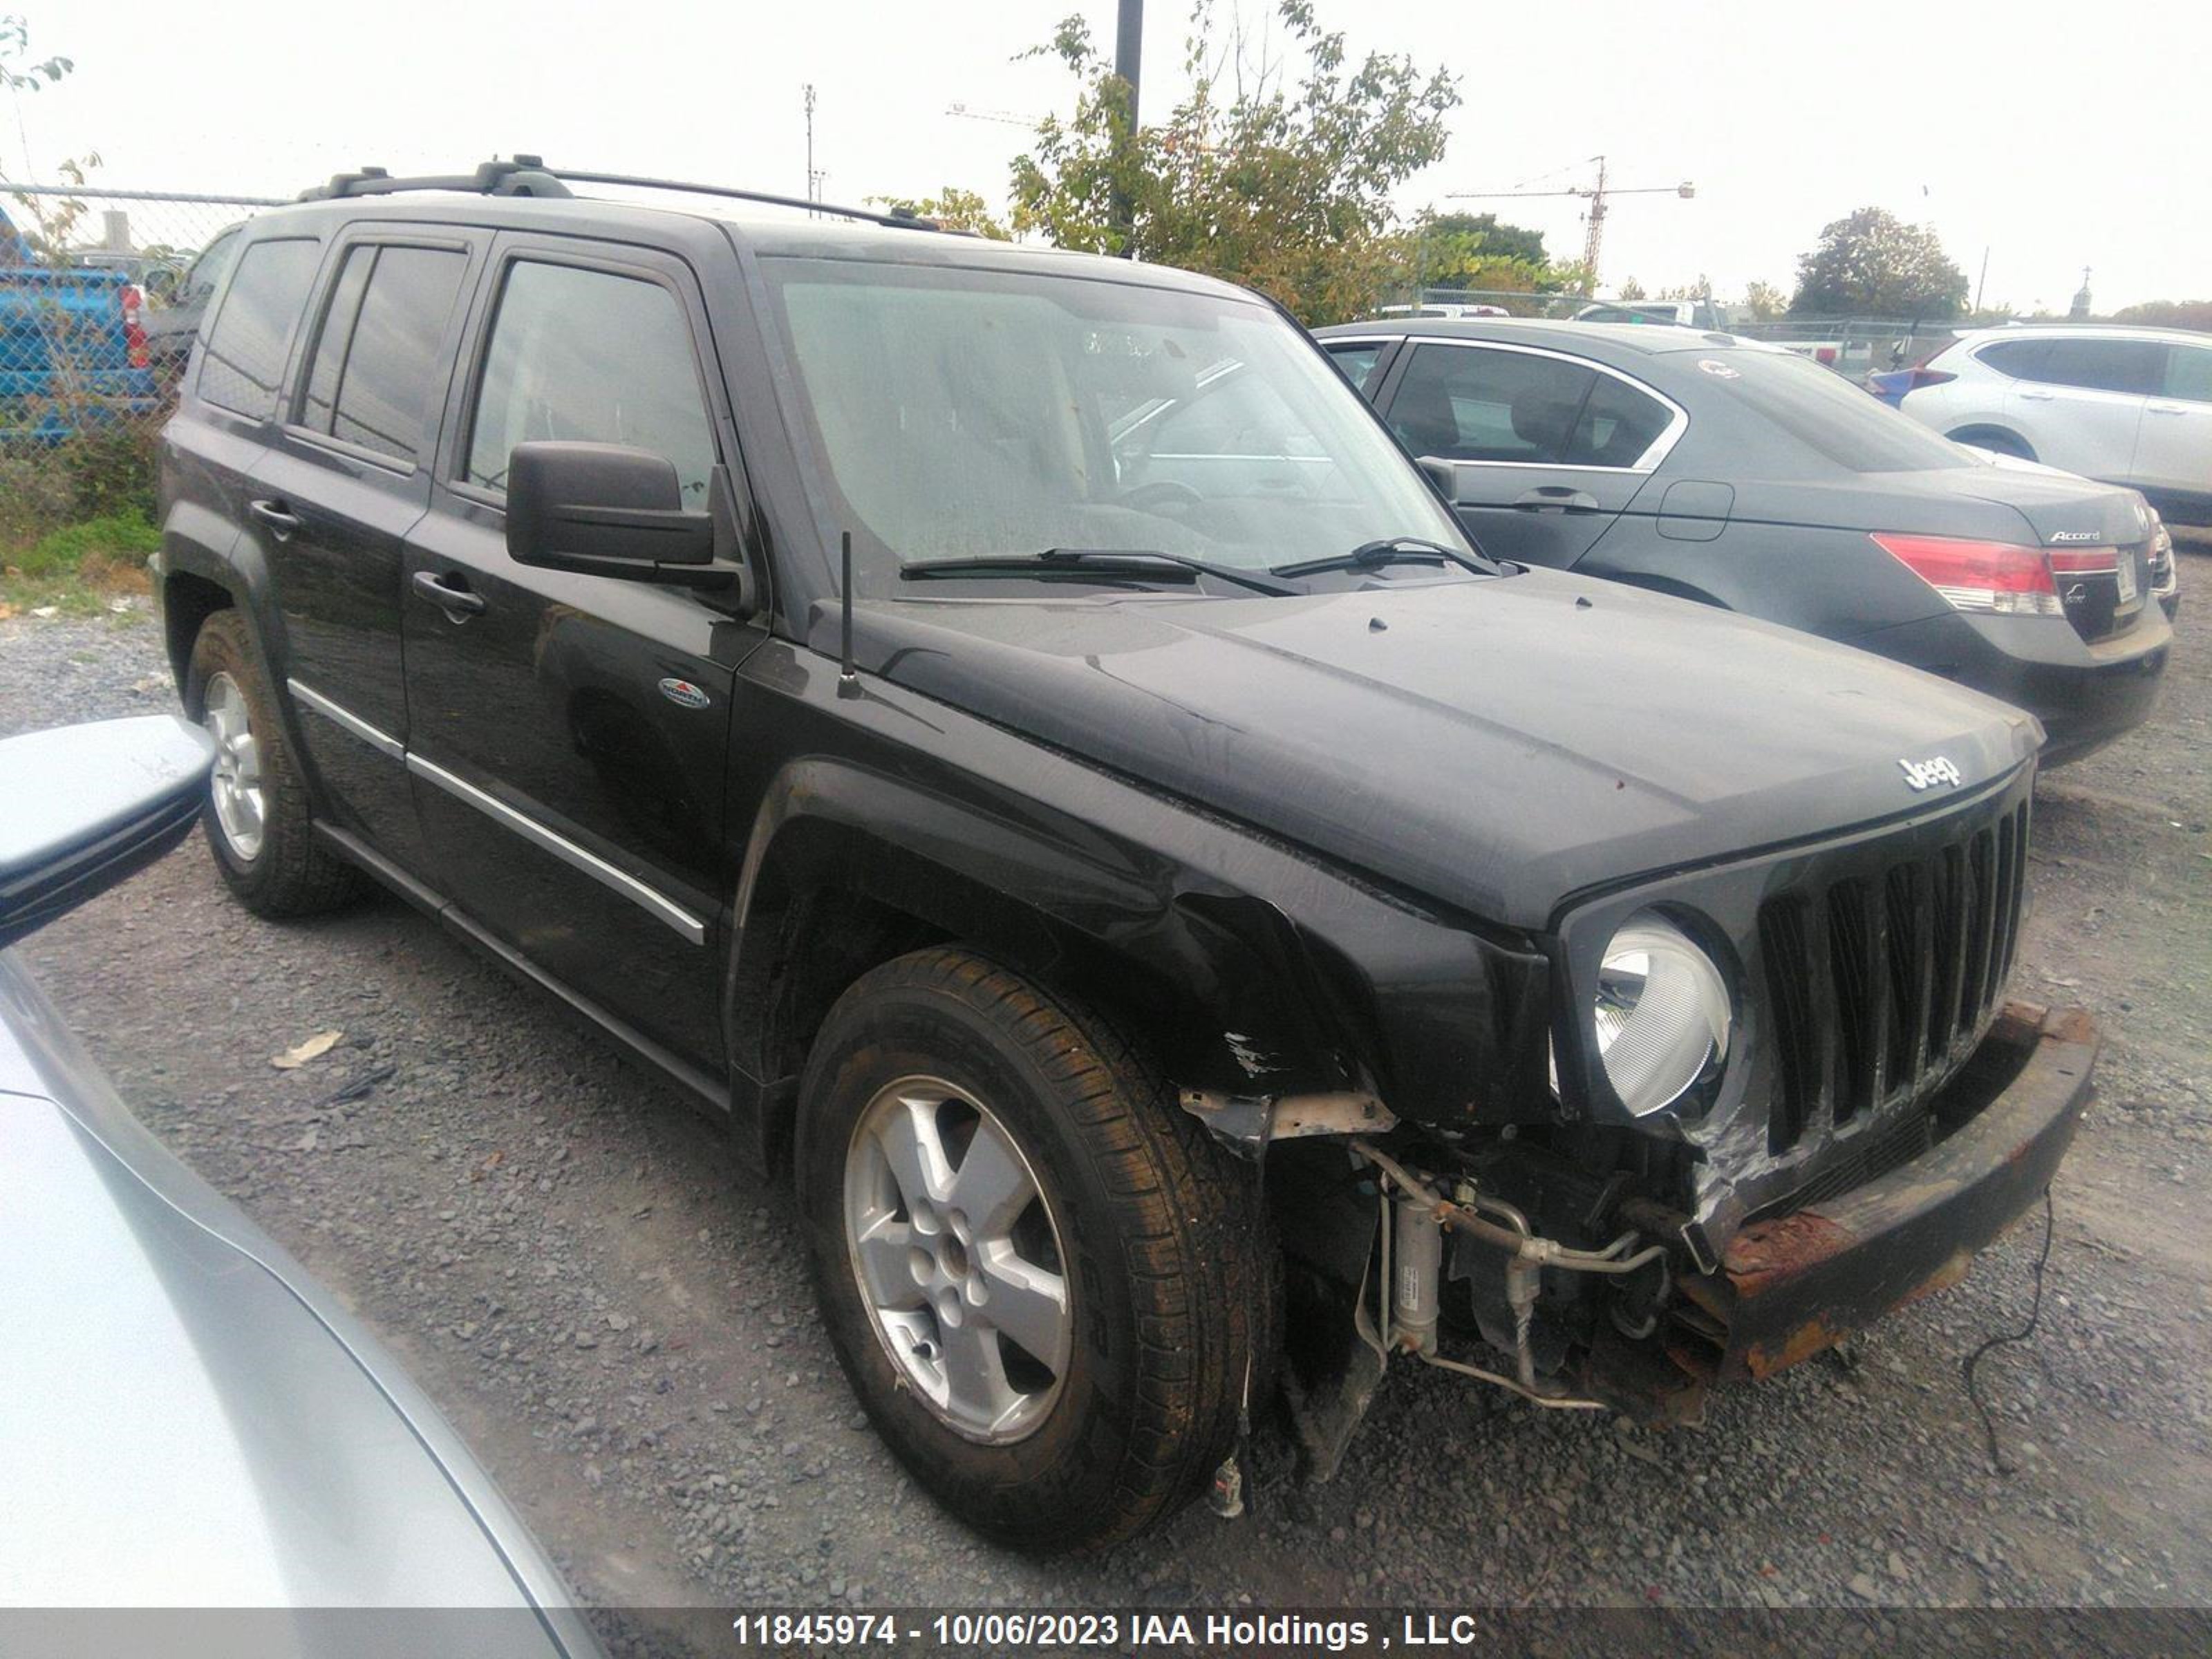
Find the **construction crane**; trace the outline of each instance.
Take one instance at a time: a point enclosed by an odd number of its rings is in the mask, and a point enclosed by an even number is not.
[[[956,102],[948,106],[945,113],[951,117],[1031,128],[1038,125],[1037,118],[1006,111],[977,109],[970,107],[963,103]]]
[[[1572,197],[1588,199],[1589,205],[1586,213],[1587,228],[1583,259],[1590,290],[1595,292],[1605,222],[1611,197],[1636,194],[1669,194],[1685,199],[1695,198],[1695,185],[1688,179],[1673,186],[1621,187],[1608,185],[1607,156],[1600,155],[1589,159],[1597,169],[1594,185],[1545,190],[1516,190],[1505,191],[1449,193],[1448,199],[1502,199],[1544,197]]]

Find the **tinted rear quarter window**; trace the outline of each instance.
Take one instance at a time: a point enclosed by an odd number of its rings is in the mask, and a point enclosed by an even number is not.
[[[1674,410],[1656,398],[1611,375],[1599,375],[1577,420],[1565,459],[1570,465],[1624,468],[1634,466],[1672,424]]]
[[[2176,345],[2169,346],[2163,388],[2165,397],[2212,404],[2212,346]]]
[[[204,347],[198,393],[205,401],[252,419],[266,420],[274,415],[290,340],[319,260],[320,243],[309,239],[286,239],[258,242],[245,250]]]

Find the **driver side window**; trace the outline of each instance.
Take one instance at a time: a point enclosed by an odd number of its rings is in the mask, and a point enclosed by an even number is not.
[[[466,482],[490,489],[504,490],[510,452],[526,441],[576,441],[624,445],[659,455],[675,465],[685,506],[703,507],[717,453],[691,339],[680,303],[668,289],[647,279],[525,259],[509,268],[499,301],[477,394],[465,471]]]

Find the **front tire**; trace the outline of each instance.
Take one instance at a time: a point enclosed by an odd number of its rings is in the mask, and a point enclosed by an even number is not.
[[[1098,1016],[969,952],[939,948],[900,958],[864,976],[836,1003],[817,1037],[804,1078],[796,1175],[817,1293],[841,1362],[879,1434],[929,1492],[959,1519],[1001,1543],[1037,1551],[1103,1547],[1159,1522],[1201,1491],[1233,1444],[1246,1392],[1272,1376],[1275,1261],[1253,1183],[1177,1105],[1167,1083]]]
[[[255,914],[271,919],[300,916],[333,909],[357,896],[360,876],[314,842],[307,787],[243,619],[235,610],[221,610],[206,618],[193,643],[184,691],[186,713],[214,737],[219,750],[202,822],[218,869],[234,894]]]

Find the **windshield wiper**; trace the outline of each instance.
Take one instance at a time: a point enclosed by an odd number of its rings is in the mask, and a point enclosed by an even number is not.
[[[1056,547],[1034,554],[976,556],[917,562],[902,566],[901,580],[1011,575],[1150,580],[1192,580],[1201,574],[1270,595],[1295,595],[1303,592],[1267,574],[1160,550]]]
[[[1420,563],[1441,566],[1452,562],[1481,575],[1504,574],[1503,567],[1437,542],[1413,537],[1392,537],[1364,543],[1347,553],[1270,568],[1272,575],[1291,578],[1340,570],[1370,570],[1391,564]]]

